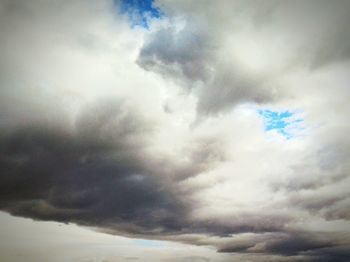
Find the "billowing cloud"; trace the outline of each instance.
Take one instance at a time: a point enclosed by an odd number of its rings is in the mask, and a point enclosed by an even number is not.
[[[192,88],[197,86],[199,95],[198,108],[199,113],[216,113],[243,102],[269,103],[291,94],[279,84],[280,77],[290,70],[300,67],[316,69],[337,62],[345,62],[349,57],[349,35],[347,31],[349,5],[347,1],[337,1],[333,3],[326,1],[311,1],[304,3],[297,1],[273,1],[261,3],[254,1],[223,1],[216,3],[209,1],[202,3],[180,1],[176,3],[169,1],[159,1],[159,5],[168,13],[170,22],[149,35],[139,55],[138,63],[145,69],[155,71],[169,78],[177,80],[182,78],[187,81],[181,84],[186,88]]]
[[[72,2],[14,1],[0,1],[0,27],[2,31],[0,46],[0,209],[13,215],[48,221],[54,221],[87,226],[108,234],[189,244],[217,250],[217,255],[208,257],[187,253],[180,258],[166,257],[167,261],[230,261],[235,258],[244,261],[347,261],[350,255],[349,164],[350,151],[348,118],[349,112],[349,36],[347,28],[350,7],[348,1],[270,1],[266,2],[246,1],[149,1],[146,8],[160,12],[154,17],[144,10],[141,23],[131,22],[133,10],[121,13],[120,1],[76,1]],[[131,254],[123,260],[140,259]],[[128,8],[139,8],[135,0]]]

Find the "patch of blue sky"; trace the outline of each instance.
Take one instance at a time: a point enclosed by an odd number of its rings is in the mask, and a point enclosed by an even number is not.
[[[286,110],[287,111],[275,111],[267,109],[258,110],[259,115],[263,118],[265,127],[265,131],[275,131],[287,139],[290,139],[294,137],[297,131],[303,130],[302,124],[303,120],[298,113]]]
[[[116,0],[119,5],[120,11],[128,16],[130,23],[132,27],[139,26],[143,27],[147,29],[149,28],[149,24],[151,19],[160,19],[163,15],[160,9],[154,5],[154,4],[153,0]]]
[[[161,241],[152,240],[142,239],[138,239],[134,240],[135,244],[143,247],[151,247],[149,248],[158,247],[162,247],[163,245]]]

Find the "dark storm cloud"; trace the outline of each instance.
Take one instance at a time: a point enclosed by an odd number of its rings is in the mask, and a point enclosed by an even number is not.
[[[286,220],[282,218],[278,221],[277,217],[250,216],[242,220],[237,220],[234,224],[223,221],[219,222],[197,222],[186,220],[190,206],[177,192],[177,187],[172,175],[177,169],[168,174],[144,151],[146,136],[151,136],[150,128],[138,115],[121,105],[103,105],[102,109],[94,107],[79,118],[75,130],[68,130],[53,126],[37,125],[17,128],[1,134],[0,144],[1,192],[0,208],[13,214],[43,220],[51,220],[75,223],[124,231],[128,233],[151,234],[153,230],[158,233],[180,232],[212,234],[221,236],[242,232],[259,232],[280,230]],[[180,166],[178,172],[187,176],[195,175],[194,171],[203,170],[202,164],[211,160],[205,150],[201,150],[201,154],[197,154],[188,170]],[[196,150],[206,148],[200,143]],[[170,164],[166,165],[172,169],[178,167]]]
[[[327,239],[322,239],[322,237],[314,236],[309,233],[305,234],[295,233],[297,234],[289,235],[287,234],[276,237],[276,239],[268,240],[264,248],[265,252],[277,253],[287,255],[296,255],[300,253],[308,251],[309,252],[318,252],[314,250],[316,250],[328,247],[332,247],[333,243]]]
[[[181,226],[176,219],[185,212],[185,207],[170,188],[154,175],[156,171],[149,167],[147,158],[142,149],[144,142],[142,136],[147,134],[148,127],[137,115],[122,107],[113,105],[112,107],[102,106],[102,112],[94,108],[93,112],[84,113],[79,120],[74,131],[64,130],[44,125],[21,127],[16,130],[1,134],[0,150],[1,160],[1,198],[0,205],[1,209],[17,215],[44,220],[53,220],[65,222],[75,222],[83,225],[112,227],[124,223],[145,231],[158,229],[162,231],[180,230]]]
[[[230,237],[231,235],[243,233],[257,233],[276,232],[280,232],[284,230],[284,227],[287,223],[292,221],[291,217],[274,214],[265,214],[247,213],[241,212],[233,219],[229,217],[225,219],[217,218],[216,220],[202,221],[192,226],[192,231],[200,233],[205,233],[209,235],[213,235],[223,237]]]
[[[195,240],[185,241],[180,234],[199,234],[205,236],[214,236],[224,240],[229,240],[231,235],[246,233],[266,234],[268,231],[273,237],[247,243],[221,247],[222,244],[210,243],[218,248],[220,252],[232,252],[239,253],[256,252],[252,248],[259,243],[265,243],[262,252],[267,254],[296,255],[311,250],[331,247],[335,244],[328,240],[315,238],[297,233],[285,233],[285,225],[291,221],[291,217],[283,216],[251,213],[236,215],[234,219],[198,220],[190,219],[191,203],[172,176],[176,165],[167,164],[173,171],[168,175],[146,151],[148,137],[152,137],[152,128],[145,119],[122,102],[110,104],[106,103],[85,109],[76,122],[75,127],[70,129],[58,126],[34,125],[3,131],[0,140],[1,194],[0,209],[12,214],[42,220],[50,220],[90,226],[112,234],[140,235],[162,239],[169,239],[196,244],[206,244]],[[193,159],[193,165],[198,165],[201,171],[202,161],[206,162],[211,158],[203,154]],[[204,147],[200,142],[195,151]],[[184,172],[184,167],[180,167],[179,172]],[[193,170],[186,174],[194,175]]]
[[[236,243],[233,245],[227,244],[218,250],[219,252],[230,253],[245,253],[270,254],[276,254],[281,255],[284,257],[289,257],[291,261],[335,261],[346,262],[349,254],[348,244],[343,245],[340,241],[331,241],[328,235],[324,234],[307,232],[287,232],[257,236],[258,241],[253,241],[246,243]],[[299,257],[305,257],[302,259]]]
[[[198,139],[186,148],[190,163],[183,164],[172,159],[154,157],[147,149],[152,140],[154,127],[152,122],[123,100],[104,100],[84,108],[78,116],[74,124],[38,122],[31,125],[3,128],[0,135],[0,209],[18,216],[30,217],[34,219],[76,223],[82,225],[91,226],[108,233],[172,240],[200,245],[212,245],[218,248],[219,252],[243,254],[263,253],[267,255],[295,256],[304,255],[315,261],[322,261],[322,256],[342,259],[347,249],[338,249],[342,244],[326,235],[313,235],[309,233],[290,232],[285,227],[295,220],[293,214],[280,215],[273,212],[240,212],[231,217],[199,220],[190,217],[193,207],[188,197],[195,192],[195,187],[191,192],[181,187],[182,181],[210,168],[214,164],[224,158],[220,143],[213,139]],[[231,237],[245,233],[261,236],[249,241],[231,242]],[[184,239],[182,234],[203,236],[204,240]],[[332,213],[332,218],[344,218],[344,214],[339,213],[340,209]],[[219,241],[210,241],[205,238],[216,237]],[[324,203],[327,207],[333,203]],[[306,206],[309,211],[313,207]]]
[[[276,241],[272,241],[266,245],[266,249],[268,252],[281,254],[287,256],[291,256],[302,255],[306,256],[306,261],[328,261],[347,262],[350,254],[349,248],[348,244],[343,245],[340,243],[330,241],[328,235],[316,235],[308,232],[285,237]]]

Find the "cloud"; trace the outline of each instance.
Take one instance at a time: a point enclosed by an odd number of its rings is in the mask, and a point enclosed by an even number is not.
[[[1,140],[2,192],[1,208],[15,214],[45,220],[53,220],[65,222],[76,222],[82,224],[94,226],[101,226],[116,223],[121,223],[131,224],[134,219],[134,226],[145,227],[147,231],[162,227],[160,220],[164,220],[165,230],[177,227],[175,216],[169,214],[170,210],[180,215],[182,206],[164,185],[150,174],[152,170],[147,165],[147,157],[143,156],[142,135],[146,135],[144,124],[137,117],[115,105],[112,109],[105,105],[102,112],[84,113],[78,121],[76,130],[72,132],[62,131],[52,127],[42,126],[28,127],[12,130],[10,134],[3,135]]]
[[[273,102],[291,94],[279,84],[280,77],[290,70],[300,67],[309,68],[313,70],[338,62],[347,61],[349,56],[349,37],[345,26],[349,18],[345,10],[349,9],[347,1],[337,1],[331,4],[327,1],[311,1],[307,3],[272,1],[265,3],[259,3],[252,1],[222,1],[218,3],[185,3],[181,1],[175,4],[168,1],[159,1],[159,5],[169,18],[169,24],[149,34],[139,54],[138,63],[143,68],[157,72],[166,77],[178,81],[183,78],[182,86],[186,89],[192,89],[196,87],[199,99],[197,107],[200,114],[211,114],[225,111],[242,102],[254,102],[262,104]]]
[[[204,81],[209,78],[210,68],[210,64],[206,61],[211,52],[207,52],[205,45],[207,45],[205,41],[206,37],[191,29],[179,29],[172,27],[169,28],[163,28],[151,34],[141,50],[138,60],[138,64],[144,69],[158,72],[167,76],[173,77],[176,79],[178,77],[188,79],[192,81]]]
[[[4,36],[0,44],[0,209],[16,216],[88,226],[105,233],[148,239],[180,242],[205,248],[212,247],[219,251],[213,259],[188,252],[175,261],[230,261],[234,258],[245,261],[345,261],[349,253],[349,158],[349,104],[348,35],[346,31],[349,7],[347,2],[312,1],[308,2],[282,1],[257,2],[253,1],[207,1],[203,4],[193,1],[157,1],[153,4],[165,15],[151,22],[148,28],[132,27],[127,19],[116,10],[116,1],[79,1],[68,3],[33,1],[2,1],[0,7],[0,26]],[[303,134],[287,139],[265,129],[285,128],[295,120],[289,113],[279,114],[275,112],[303,112]],[[282,123],[264,123],[258,112],[268,118],[282,118]]]

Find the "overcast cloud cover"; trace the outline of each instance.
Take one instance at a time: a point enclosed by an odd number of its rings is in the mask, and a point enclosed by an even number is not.
[[[14,239],[24,231],[29,242],[34,241],[25,254],[34,261],[42,259],[35,251],[46,246],[45,241],[35,237],[37,224],[47,221],[70,223],[91,228],[85,235],[96,239],[96,256],[80,258],[75,261],[285,261],[350,262],[350,126],[349,122],[350,106],[350,1],[296,0],[241,1],[237,0],[203,1],[181,0],[157,0],[152,3],[154,10],[121,10],[120,5],[138,1],[89,1],[0,0],[0,210],[18,217],[30,218],[38,221],[31,224],[1,214],[2,235]],[[122,242],[130,256],[106,258],[101,243],[110,243],[110,238],[97,232],[126,237],[158,241],[167,246],[162,252],[152,250],[140,251],[134,241]],[[25,261],[13,254],[22,247],[20,242],[12,241],[5,245],[6,239],[0,235],[3,258],[7,261]],[[55,253],[44,261],[74,261]],[[69,226],[61,231],[76,237],[77,227]],[[72,255],[76,252],[65,246],[62,251]],[[118,245],[110,244],[108,250],[118,249]],[[83,240],[76,245],[81,247],[87,245]]]

